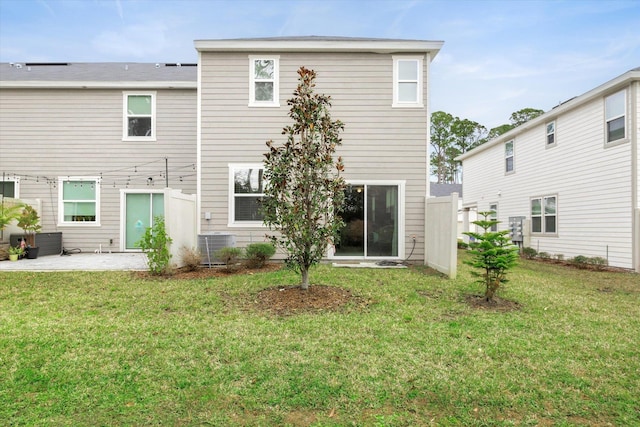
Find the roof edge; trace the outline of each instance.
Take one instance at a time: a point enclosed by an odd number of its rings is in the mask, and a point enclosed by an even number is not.
[[[142,88],[165,89],[197,89],[197,82],[193,81],[97,81],[45,81],[41,80],[37,81],[29,81],[23,80],[21,81],[0,81],[0,89],[37,89],[35,88],[44,89],[98,89],[107,88],[111,89],[118,88],[128,89],[133,88],[139,89]]]
[[[600,96],[604,93],[615,90],[628,84],[634,81],[640,80],[640,67],[628,71],[608,81],[585,93],[574,98],[515,128],[455,158],[458,161],[462,161],[494,146],[502,143],[514,138],[524,132],[547,121],[555,119],[556,117],[582,105]]]
[[[321,52],[359,52],[382,53],[417,52],[431,52],[434,58],[437,53],[443,47],[444,41],[380,39],[348,38],[324,38],[320,37],[300,38],[288,38],[245,39],[195,40],[194,44],[197,51],[202,52],[276,52],[304,52],[308,51]]]

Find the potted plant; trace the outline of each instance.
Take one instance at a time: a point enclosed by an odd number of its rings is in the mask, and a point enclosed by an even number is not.
[[[9,257],[10,261],[17,261],[24,252],[24,250],[19,246],[10,246],[9,249]]]
[[[6,200],[3,196],[0,205],[0,260],[7,259],[9,254],[9,243],[2,243],[4,230],[9,224],[20,216],[21,211],[24,206],[20,203],[18,203],[13,200]]]
[[[41,229],[40,220],[36,210],[31,205],[26,205],[23,209],[21,214],[18,219],[18,226],[25,231],[27,243],[27,258],[32,259],[37,258],[39,248],[35,244],[35,233]]]

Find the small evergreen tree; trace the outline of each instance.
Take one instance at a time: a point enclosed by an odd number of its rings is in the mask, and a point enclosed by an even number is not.
[[[265,196],[262,206],[265,224],[279,234],[269,237],[275,246],[283,248],[287,253],[287,265],[301,273],[301,289],[306,290],[309,286],[309,268],[321,260],[329,245],[333,243],[344,224],[338,213],[344,201],[345,180],[339,174],[345,169],[339,156],[336,162],[333,157],[337,146],[342,145],[338,133],[345,128],[342,122],[332,120],[329,111],[331,97],[314,93],[316,72],[302,67],[298,70],[299,82],[293,98],[287,102],[290,107],[289,117],[295,122],[291,125],[284,127],[283,132],[287,139],[283,146],[275,146],[272,140],[267,142],[269,150],[265,155]]]
[[[473,259],[465,262],[467,264],[480,270],[480,272],[472,271],[473,275],[480,278],[477,282],[485,286],[485,297],[487,301],[492,301],[496,293],[502,284],[507,282],[506,275],[508,270],[515,266],[518,258],[518,247],[513,245],[507,236],[509,232],[508,230],[498,231],[494,232],[490,231],[491,227],[499,223],[499,221],[489,218],[496,212],[491,211],[487,212],[478,212],[484,218],[473,222],[484,231],[482,233],[474,232],[467,232],[463,233],[473,238],[471,239],[470,246]]]

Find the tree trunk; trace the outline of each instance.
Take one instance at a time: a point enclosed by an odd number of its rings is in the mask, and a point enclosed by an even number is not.
[[[301,268],[301,271],[302,281],[300,286],[302,290],[308,290],[309,286],[309,268],[305,266]]]

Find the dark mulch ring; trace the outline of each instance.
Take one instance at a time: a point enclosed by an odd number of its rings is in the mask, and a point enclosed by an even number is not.
[[[494,311],[499,312],[507,312],[519,310],[522,308],[521,304],[517,302],[508,300],[495,296],[492,301],[488,301],[483,295],[465,295],[465,301],[472,307],[478,309]]]
[[[310,285],[308,289],[304,290],[299,286],[280,286],[268,288],[261,291],[257,294],[254,305],[256,309],[279,315],[289,315],[303,313],[329,311],[335,311],[345,306],[350,303],[354,303],[360,305],[367,305],[362,299],[352,294],[350,290],[345,289],[333,286],[319,285]]]

